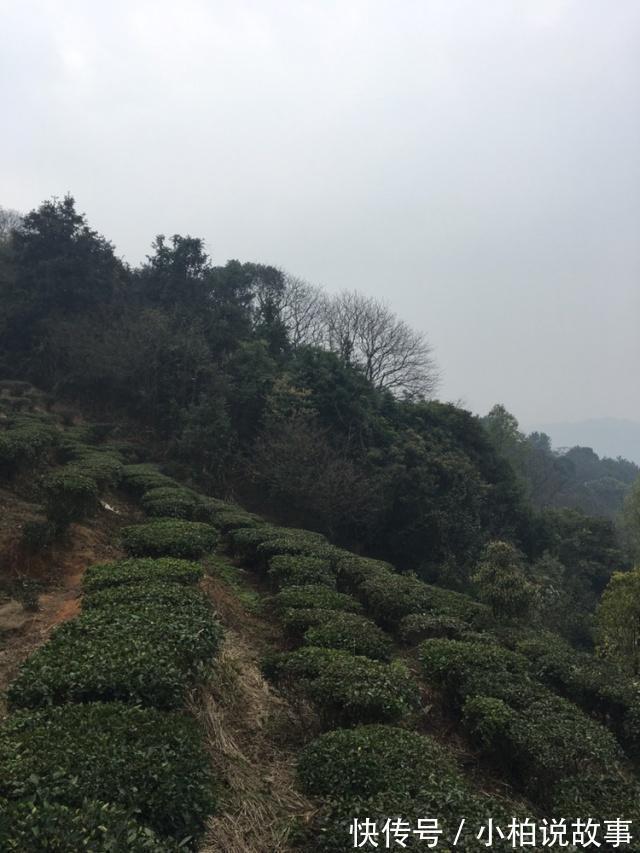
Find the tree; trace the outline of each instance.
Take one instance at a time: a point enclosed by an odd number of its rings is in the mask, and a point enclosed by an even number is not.
[[[500,618],[515,618],[525,616],[533,603],[533,587],[526,577],[522,556],[514,546],[506,541],[491,541],[487,546],[472,578],[478,590],[481,600],[490,605],[496,616]]]
[[[189,236],[173,235],[169,243],[162,234],[156,237],[152,244],[153,254],[149,256],[139,272],[139,277],[145,298],[153,304],[179,309],[183,312],[193,313],[194,309],[203,309],[207,295],[206,278],[211,268],[202,239]]]
[[[326,310],[327,296],[321,289],[295,276],[284,273],[284,288],[280,305],[280,315],[288,336],[290,346],[295,350],[303,346],[322,346],[326,339]]]
[[[629,572],[616,572],[612,577],[603,595],[597,611],[598,649],[601,654],[617,662],[623,670],[633,676],[640,674],[640,568]]]
[[[361,368],[367,379],[377,388],[410,397],[424,398],[432,395],[438,385],[438,375],[431,348],[424,335],[412,329],[392,311],[386,303],[353,291],[346,291],[327,301],[325,308],[326,342],[329,349],[337,353],[344,362]]]
[[[622,529],[626,543],[632,558],[636,564],[640,564],[640,477],[638,477],[625,498],[622,516]]]
[[[21,227],[23,219],[22,215],[16,210],[9,208],[0,207],[0,244],[10,242],[13,232]]]

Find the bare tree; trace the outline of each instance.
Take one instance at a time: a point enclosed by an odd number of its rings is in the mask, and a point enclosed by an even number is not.
[[[322,346],[326,337],[326,329],[325,318],[327,297],[321,288],[317,287],[298,277],[284,273],[284,285],[280,306],[280,315],[286,329],[290,343],[294,349],[304,345]]]
[[[12,231],[20,228],[23,218],[19,212],[13,209],[0,206],[0,242],[6,242],[10,239]]]
[[[429,397],[436,389],[439,378],[431,347],[423,334],[413,329],[393,312],[385,302],[352,291],[339,294],[330,300],[325,309],[325,318],[327,346],[346,362],[360,366],[369,380],[377,387],[413,397]]]

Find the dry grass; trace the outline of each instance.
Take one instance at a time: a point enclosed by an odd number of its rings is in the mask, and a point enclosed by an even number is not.
[[[294,756],[291,746],[301,739],[300,722],[285,701],[274,693],[262,677],[257,661],[256,649],[232,629],[227,629],[225,644],[212,678],[212,686],[194,699],[195,709],[205,730],[213,767],[223,784],[217,813],[210,820],[201,853],[286,853],[293,849],[291,835],[298,822],[308,820],[315,810],[296,788]]]

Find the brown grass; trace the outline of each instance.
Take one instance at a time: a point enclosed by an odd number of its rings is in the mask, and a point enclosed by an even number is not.
[[[261,643],[256,635],[259,620],[252,616],[250,636],[246,637],[227,627],[224,647],[215,667],[210,687],[194,698],[194,709],[204,728],[213,767],[222,784],[217,812],[210,820],[200,853],[289,853],[293,848],[292,833],[298,823],[308,821],[314,810],[312,805],[296,788],[294,750],[304,736],[301,721],[284,699],[277,695],[263,678],[258,665]],[[214,597],[220,599],[220,591]]]

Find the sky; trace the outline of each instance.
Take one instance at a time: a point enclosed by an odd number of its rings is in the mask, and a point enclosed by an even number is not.
[[[386,299],[398,314],[430,338],[443,376],[439,396],[483,413],[500,401],[529,429],[543,423],[606,417],[639,420],[640,306],[640,4],[637,0],[251,0],[109,0],[0,0],[0,205],[27,212],[46,198],[71,192],[93,226],[114,242],[118,253],[133,264],[144,258],[156,233],[202,236],[216,264],[231,258],[275,264],[331,291],[354,289]]]

